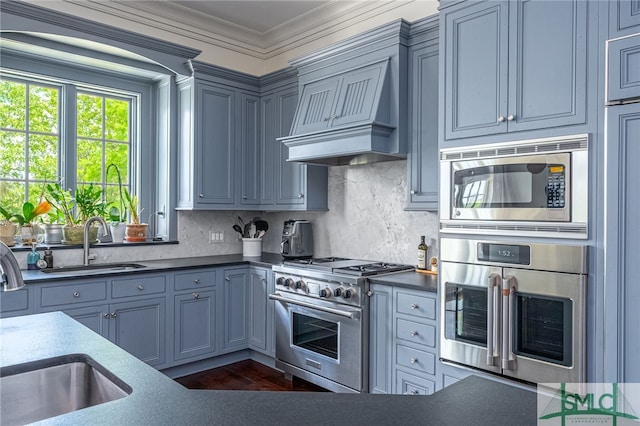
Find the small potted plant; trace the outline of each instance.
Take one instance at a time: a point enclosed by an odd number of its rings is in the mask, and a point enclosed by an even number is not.
[[[6,218],[8,216],[15,219],[21,227],[20,232],[22,239],[22,243],[25,245],[34,244],[38,242],[38,236],[39,230],[36,221],[39,216],[46,213],[52,208],[48,201],[42,200],[36,207],[30,202],[25,202],[22,207],[22,214],[14,214],[10,215],[5,209],[2,209],[2,215]]]
[[[59,210],[63,212],[66,224],[63,227],[63,244],[82,244],[84,236],[84,224],[91,216],[100,216],[104,215],[104,204],[102,201],[102,189],[91,184],[78,188],[75,193],[75,198],[69,190],[62,189],[61,185],[57,183],[47,185],[48,200]],[[89,234],[91,241],[97,241],[97,236],[98,228],[96,227],[91,229]],[[74,206],[76,210],[76,217],[73,212]]]
[[[131,215],[131,222],[126,225],[125,238],[127,242],[144,242],[146,239],[148,224],[144,223],[140,223],[139,216],[142,210],[138,210],[139,201],[137,196],[132,196],[126,188],[124,188],[124,198]]]
[[[0,219],[0,240],[4,243],[9,247],[15,245],[15,236],[18,230],[18,224],[12,221],[14,215],[6,210],[2,207],[0,207],[0,215],[2,215],[3,219]]]
[[[115,170],[118,183],[118,191],[119,197],[117,202],[114,201],[107,205],[108,207],[107,217],[109,221],[112,237],[114,243],[120,243],[124,241],[126,222],[126,209],[124,205],[125,199],[124,200],[122,181],[120,172],[118,168],[115,164],[112,163],[107,166],[106,172],[107,178],[111,169]]]

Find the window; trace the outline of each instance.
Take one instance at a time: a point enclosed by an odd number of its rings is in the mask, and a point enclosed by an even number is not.
[[[131,191],[131,172],[135,167],[133,157],[136,134],[136,115],[137,97],[134,93],[118,92],[109,89],[80,85],[65,81],[29,80],[2,76],[0,83],[0,204],[10,211],[20,211],[20,207],[26,199],[34,203],[39,201],[45,182],[62,182],[63,187],[72,189],[85,185],[92,184],[101,188],[108,204],[118,199],[118,177],[113,167],[109,168],[110,164],[116,164],[123,185]]]

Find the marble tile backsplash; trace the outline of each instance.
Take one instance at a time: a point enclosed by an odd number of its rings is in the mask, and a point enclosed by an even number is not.
[[[313,222],[314,240],[314,255],[319,256],[335,256],[414,264],[420,235],[426,235],[428,240],[437,241],[438,222],[436,213],[406,211],[407,163],[403,160],[364,165],[329,167],[329,212],[280,212],[276,213],[231,211],[223,212],[182,211],[178,213],[178,244],[130,247],[94,248],[90,249],[99,256],[94,263],[114,262],[241,253],[242,243],[232,228],[238,215],[247,221],[258,215],[269,222],[270,228],[263,240],[263,251],[279,253],[283,223],[289,219],[306,219]],[[82,264],[82,250],[54,250],[55,266]],[[209,243],[209,231],[224,232],[224,241],[213,244]],[[26,268],[26,252],[17,252],[16,256],[22,268]]]

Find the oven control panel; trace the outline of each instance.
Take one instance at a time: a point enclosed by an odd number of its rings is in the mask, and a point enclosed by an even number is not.
[[[276,273],[276,290],[288,293],[294,293],[308,296],[314,298],[332,301],[338,303],[347,304],[357,306],[361,306],[361,290],[358,286],[348,283],[342,283],[325,281],[316,279]]]

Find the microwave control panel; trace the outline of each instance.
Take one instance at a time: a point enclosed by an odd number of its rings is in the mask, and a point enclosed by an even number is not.
[[[547,208],[565,208],[565,168],[561,165],[550,165],[549,168],[547,188]]]

